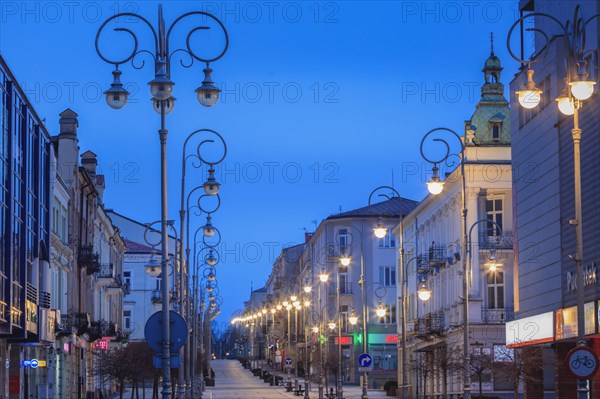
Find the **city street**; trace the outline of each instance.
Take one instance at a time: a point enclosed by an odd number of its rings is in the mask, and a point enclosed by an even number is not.
[[[298,398],[292,393],[285,392],[284,387],[272,386],[265,383],[259,378],[252,375],[251,371],[243,368],[239,361],[233,360],[217,360],[211,362],[211,366],[215,374],[216,382],[215,387],[207,387],[203,398],[210,399],[218,399],[259,398],[263,399],[274,398]],[[344,386],[344,397],[347,399],[359,399],[361,394],[359,386]],[[381,398],[385,397],[385,392],[381,391],[369,390],[369,398]],[[318,398],[318,392],[315,386],[309,396],[312,398]]]

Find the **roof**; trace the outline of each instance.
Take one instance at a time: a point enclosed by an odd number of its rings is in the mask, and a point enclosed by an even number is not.
[[[334,215],[329,216],[326,220],[346,218],[357,217],[400,217],[400,211],[402,211],[402,216],[404,217],[408,214],[417,206],[418,202],[408,199],[400,197],[393,197],[385,201],[377,203],[353,210]]]
[[[134,253],[144,253],[153,252],[156,250],[151,247],[140,243],[138,243],[127,239],[123,239],[124,242],[127,248],[127,252]]]

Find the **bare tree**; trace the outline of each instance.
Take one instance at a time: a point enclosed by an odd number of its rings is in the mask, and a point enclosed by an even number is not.
[[[508,348],[504,346],[496,346],[494,349],[494,361],[493,365],[494,375],[510,379],[513,384],[514,399],[518,399],[519,386],[521,382],[540,382],[538,375],[541,367],[543,367],[543,356],[541,348],[533,346],[528,346],[516,348]]]
[[[478,383],[479,391],[479,398],[482,398],[483,392],[483,383],[490,381],[493,367],[493,363],[492,348],[487,348],[473,347],[471,353],[469,366],[471,374],[474,376]]]

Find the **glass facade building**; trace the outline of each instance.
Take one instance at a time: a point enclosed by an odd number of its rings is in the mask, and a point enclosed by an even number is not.
[[[0,334],[17,340],[36,341],[38,337],[39,306],[49,305],[49,293],[42,291],[40,285],[40,264],[48,261],[50,180],[50,136],[11,73],[4,60],[0,56]]]

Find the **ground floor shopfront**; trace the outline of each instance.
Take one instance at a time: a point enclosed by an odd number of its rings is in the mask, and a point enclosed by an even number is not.
[[[528,399],[542,399],[552,392],[556,398],[567,399],[577,399],[577,381],[570,371],[566,361],[569,351],[575,347],[578,333],[577,324],[577,306],[571,306],[565,308],[509,322],[506,326],[507,345],[511,348],[533,354],[540,353],[543,360],[541,364],[537,364],[526,361],[524,365],[527,373],[524,379],[524,389]],[[584,307],[586,344],[598,355],[600,355],[600,301],[587,302]],[[600,372],[588,381],[590,393],[590,399],[600,399]]]

